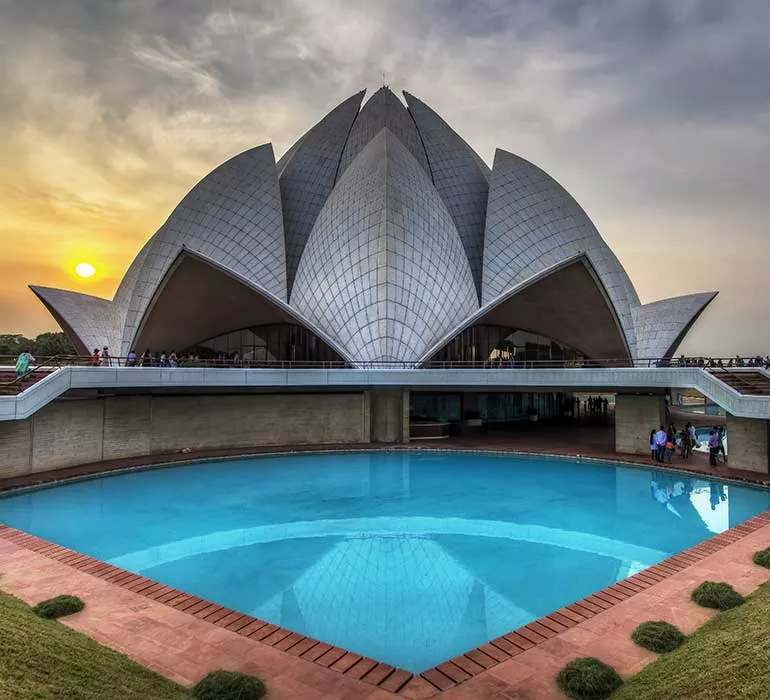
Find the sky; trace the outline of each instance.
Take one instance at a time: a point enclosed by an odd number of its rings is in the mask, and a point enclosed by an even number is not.
[[[219,163],[255,145],[272,141],[277,157],[332,107],[361,88],[377,89],[384,81],[395,91],[407,90],[429,104],[491,165],[496,146],[517,153],[545,169],[576,197],[627,270],[643,302],[699,291],[721,291],[681,347],[685,353],[715,355],[770,353],[770,40],[770,3],[765,0],[289,0],[0,0],[0,332],[38,333],[58,327],[27,287],[28,283],[65,288],[110,298],[132,259],[190,188]],[[81,260],[93,263],[98,272],[88,280],[77,279],[72,269]]]

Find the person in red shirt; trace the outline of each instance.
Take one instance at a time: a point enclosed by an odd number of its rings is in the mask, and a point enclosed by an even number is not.
[[[100,353],[98,348],[95,348],[92,355],[92,365],[95,367],[100,366]]]

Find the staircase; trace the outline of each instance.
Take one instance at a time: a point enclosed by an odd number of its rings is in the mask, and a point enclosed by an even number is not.
[[[718,379],[740,393],[745,395],[762,396],[770,396],[770,378],[758,371],[733,371],[726,369],[709,369],[709,372]]]
[[[31,370],[22,380],[17,380],[15,370],[0,370],[0,396],[11,396],[19,394],[49,374],[52,369],[42,369],[38,370]]]

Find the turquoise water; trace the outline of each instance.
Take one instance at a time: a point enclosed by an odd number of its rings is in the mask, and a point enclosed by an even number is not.
[[[664,473],[582,461],[490,455],[376,452],[372,453],[287,456],[213,462],[119,475],[0,498],[0,521],[231,608],[413,672],[420,672],[623,578],[770,508],[770,492]]]

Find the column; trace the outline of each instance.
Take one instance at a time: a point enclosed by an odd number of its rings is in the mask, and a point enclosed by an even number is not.
[[[665,407],[663,395],[640,395],[618,394],[616,398],[615,413],[615,450],[620,453],[629,454],[649,454],[650,450],[649,441],[650,431],[659,428],[665,416]]]
[[[763,419],[739,418],[728,414],[726,423],[729,467],[767,474],[770,470],[770,448],[769,431],[770,421]]]

